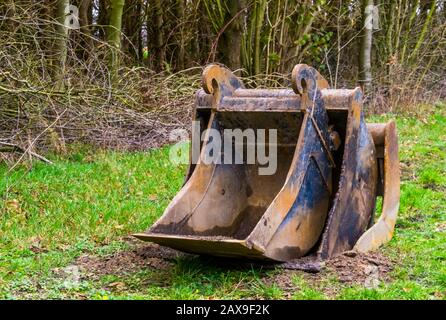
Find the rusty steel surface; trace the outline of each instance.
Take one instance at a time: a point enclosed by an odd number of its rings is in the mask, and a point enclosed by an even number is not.
[[[221,256],[280,261],[287,261],[311,254],[323,260],[352,248],[363,252],[375,249],[392,238],[399,202],[399,173],[397,136],[394,121],[387,124],[366,124],[362,112],[362,93],[360,89],[330,89],[327,81],[314,69],[304,64],[296,65],[292,73],[292,89],[245,89],[243,83],[229,69],[214,63],[203,70],[202,89],[197,91],[194,117],[200,124],[199,136],[211,129],[277,129],[277,169],[274,175],[258,175],[259,163],[227,164],[223,162],[206,164],[200,159],[197,164],[190,163],[184,186],[171,202],[160,219],[145,233],[134,234],[138,238],[188,252]],[[375,225],[373,220],[377,196],[384,196],[382,213]],[[199,148],[210,142],[208,132]]]
[[[400,178],[398,154],[398,143],[395,121],[391,121],[386,124],[373,124],[368,126],[376,145],[384,149],[384,155],[378,158],[384,167],[382,171],[383,197],[382,212],[377,222],[368,229],[360,238],[353,248],[360,252],[365,252],[377,249],[381,245],[387,242],[392,238],[396,221],[399,206],[400,192]]]

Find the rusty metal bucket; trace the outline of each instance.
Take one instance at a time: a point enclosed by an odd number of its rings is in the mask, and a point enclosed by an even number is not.
[[[200,122],[200,129],[194,133],[204,137],[200,150],[200,158],[196,164],[191,161],[184,185],[160,218],[147,232],[135,234],[137,238],[167,246],[187,252],[220,256],[285,261],[312,254],[325,259],[347,250],[370,251],[391,240],[399,204],[399,169],[397,136],[394,122],[367,125],[361,112],[362,94],[361,89],[346,90],[329,89],[327,81],[314,69],[306,65],[296,65],[292,73],[292,90],[276,89],[245,89],[242,82],[222,65],[212,64],[204,69],[202,83],[203,88],[196,93],[195,120]],[[277,142],[262,140],[277,152],[275,174],[261,174],[265,163],[257,159],[248,161],[246,154],[249,140],[242,140],[241,161],[225,161],[225,150],[215,157],[222,161],[210,162],[203,161],[206,147],[213,141],[209,129],[222,132],[226,129],[275,129]],[[382,212],[378,221],[373,223],[377,196],[384,196]],[[237,147],[231,136],[229,145]],[[235,160],[232,154],[228,159]]]

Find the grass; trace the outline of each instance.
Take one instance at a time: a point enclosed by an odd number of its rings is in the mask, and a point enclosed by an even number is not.
[[[106,257],[117,252],[126,252],[130,245],[124,238],[134,232],[143,231],[155,221],[182,185],[185,166],[169,163],[169,147],[138,153],[125,153],[93,150],[81,147],[74,148],[66,158],[53,157],[54,165],[36,163],[31,170],[21,167],[11,172],[4,166],[0,166],[0,193],[3,199],[0,204],[0,299],[47,298],[92,299],[215,299],[219,298],[324,299],[446,299],[446,116],[440,111],[420,119],[399,116],[397,123],[399,132],[402,175],[400,212],[393,240],[380,250],[384,255],[397,262],[388,282],[381,281],[376,289],[368,289],[361,285],[350,285],[340,282],[332,273],[322,274],[317,282],[301,272],[285,273],[290,280],[287,286],[276,280],[286,272],[278,269],[264,269],[259,267],[231,268],[207,258],[177,258],[170,269],[143,268],[123,274],[108,274],[74,283],[59,275],[57,271],[72,265],[80,255]],[[396,116],[386,115],[372,118],[367,121],[385,121]]]

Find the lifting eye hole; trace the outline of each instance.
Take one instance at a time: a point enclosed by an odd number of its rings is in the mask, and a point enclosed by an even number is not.
[[[301,80],[302,93],[306,93],[307,91],[307,83],[305,79],[303,77]]]
[[[216,79],[212,79],[211,84],[212,82],[213,93],[217,92],[219,88],[219,87],[218,83]]]

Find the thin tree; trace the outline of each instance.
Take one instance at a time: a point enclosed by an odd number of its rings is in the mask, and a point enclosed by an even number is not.
[[[186,17],[185,13],[186,7],[186,1],[182,0],[175,0],[175,13],[177,17],[177,21],[180,23],[177,40],[178,51],[177,56],[177,70],[181,70],[185,68],[185,54],[186,56],[185,48],[186,44],[185,43],[185,36],[186,30],[185,21]]]
[[[253,74],[260,74],[260,68],[261,50],[260,43],[261,33],[267,2],[266,0],[257,0],[254,7],[255,15],[255,25],[254,42],[254,46],[253,69]]]
[[[372,71],[371,64],[372,48],[373,28],[374,0],[362,0],[362,11],[363,15],[362,34],[360,47],[359,62],[359,80],[364,90],[367,90],[370,86],[372,82]]]
[[[412,59],[416,57],[420,49],[424,42],[425,38],[434,16],[434,14],[436,10],[436,2],[435,0],[431,0],[430,4],[428,2],[423,6],[422,11],[423,13],[427,11],[428,9],[428,13],[424,21],[424,23],[416,44],[415,47],[411,53],[409,59]]]
[[[69,0],[58,0],[56,8],[56,37],[54,47],[56,61],[54,61],[53,72],[53,76],[56,81],[57,85],[56,86],[58,90],[63,89],[64,85],[64,78],[66,65],[67,55],[67,42],[68,30],[66,26],[65,27],[66,10],[69,4]]]
[[[83,59],[83,60],[87,60],[90,54],[93,49],[93,39],[91,30],[92,14],[92,0],[78,0],[73,3],[79,7],[79,13],[80,37],[79,45],[77,49],[79,53],[79,57]]]
[[[142,26],[142,8],[143,0],[127,0],[124,7],[123,11],[122,24],[122,31],[125,35],[122,45],[122,51],[127,53],[133,57],[133,62],[139,62],[141,58],[142,50],[141,28]]]
[[[153,17],[154,39],[154,60],[155,58],[154,65],[156,70],[160,71],[164,69],[165,55],[164,34],[164,30],[163,26],[164,22],[162,0],[153,0]]]
[[[227,11],[225,21],[227,23],[227,27],[224,31],[221,38],[221,42],[219,45],[221,58],[223,63],[233,70],[241,68],[241,45],[243,29],[244,15],[240,11],[244,9],[246,5],[244,0],[229,0],[226,2],[227,6]]]
[[[110,15],[108,31],[107,36],[107,41],[110,47],[109,63],[109,67],[112,80],[113,81],[116,79],[120,61],[119,60],[121,44],[121,36],[122,16],[124,4],[125,0],[112,0],[110,8]]]

